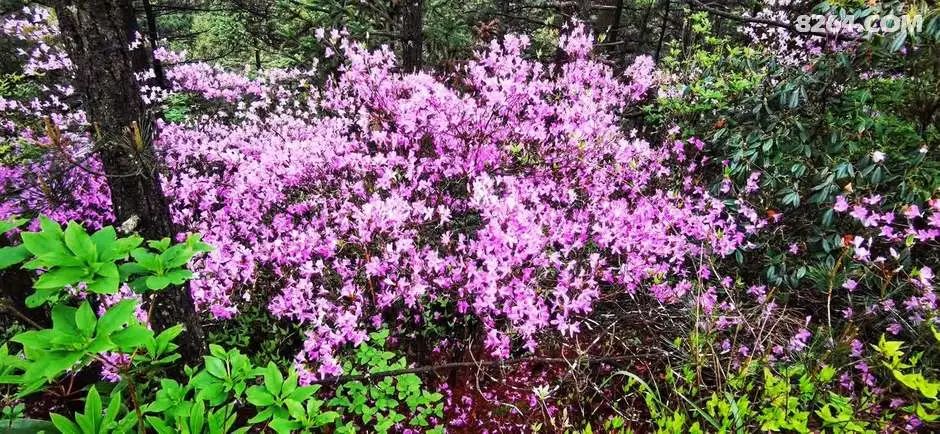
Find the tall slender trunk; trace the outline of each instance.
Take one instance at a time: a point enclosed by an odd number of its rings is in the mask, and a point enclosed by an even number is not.
[[[647,47],[647,32],[651,15],[653,10],[655,6],[655,2],[650,1],[642,20],[642,24],[640,30],[638,34],[638,39],[636,49],[635,51],[645,50]],[[627,43],[623,44],[624,52],[625,53],[627,48],[626,44]]]
[[[624,0],[617,0],[616,2],[611,28],[609,32],[607,40],[612,43],[617,42],[618,40],[621,23],[621,18],[623,13],[624,5]],[[616,52],[617,50],[617,45],[612,45],[609,51]]]
[[[407,72],[415,72],[420,70],[423,64],[423,12],[424,0],[404,0],[402,7],[402,27],[401,31],[402,49],[402,68]]]
[[[146,67],[147,56],[143,50],[130,50],[129,45],[137,30],[136,17],[131,0],[56,0],[54,4],[60,30],[70,57],[75,67],[76,87],[82,98],[83,107],[93,128],[97,153],[108,179],[113,210],[118,222],[136,220],[136,230],[147,240],[173,236],[175,232],[157,171],[157,165],[151,142],[144,132],[150,129],[146,110],[133,73]],[[157,293],[152,300],[152,324],[157,331],[182,322],[187,332],[178,339],[181,357],[188,362],[197,362],[205,350],[205,339],[190,295],[186,287],[176,287]]]
[[[159,35],[157,27],[156,18],[150,0],[141,0],[144,10],[147,23],[148,37],[151,50],[151,60],[156,79],[157,85],[163,88],[167,88],[166,78],[162,63],[153,53],[156,50],[159,39]]]
[[[663,16],[663,20],[655,55],[655,61],[659,62],[663,45],[667,28],[669,24],[669,17],[671,10],[671,0],[665,0],[665,11]]]

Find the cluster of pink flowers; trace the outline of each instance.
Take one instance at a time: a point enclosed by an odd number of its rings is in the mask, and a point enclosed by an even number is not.
[[[100,226],[111,220],[110,200],[104,179],[87,174],[101,172],[100,164],[93,158],[89,158],[90,139],[82,130],[87,126],[86,114],[75,106],[77,101],[73,86],[69,83],[71,63],[58,42],[58,29],[50,23],[50,10],[40,7],[25,8],[18,14],[10,15],[0,23],[0,33],[23,40],[24,47],[18,50],[24,63],[24,74],[34,81],[41,95],[22,100],[0,97],[0,145],[7,147],[6,158],[17,159],[18,155],[32,147],[45,148],[48,152],[38,160],[25,158],[8,165],[0,165],[0,193],[4,199],[0,203],[0,218],[28,211],[43,213],[58,221],[79,220],[94,226]]]
[[[793,66],[804,66],[825,51],[840,51],[852,49],[858,45],[855,40],[858,35],[855,29],[841,26],[841,18],[834,16],[809,15],[814,13],[812,6],[818,2],[803,0],[763,0],[763,8],[753,13],[745,12],[744,17],[773,21],[782,25],[773,25],[756,22],[749,22],[740,26],[738,30],[756,44],[769,51],[782,64]],[[796,32],[783,25],[797,26],[797,17],[801,14],[812,18],[807,32]],[[832,28],[836,25],[824,26],[819,32],[816,25],[819,20],[830,22],[838,19],[839,28]],[[818,34],[823,32],[825,36]]]
[[[880,210],[883,199],[879,194],[859,198],[852,204],[845,196],[837,196],[833,208],[837,213],[845,214],[863,227],[862,233],[846,237],[846,247],[851,249],[854,260],[874,270],[892,270],[890,274],[901,277],[903,283],[913,290],[898,292],[906,297],[898,302],[902,303],[908,320],[914,325],[920,324],[927,318],[933,318],[940,304],[934,291],[933,282],[934,274],[929,264],[907,263],[906,257],[902,258],[902,251],[912,248],[921,250],[935,248],[940,237],[940,200],[934,199],[927,201],[925,209],[915,204],[908,205],[899,210]],[[889,299],[868,307],[869,311],[894,312],[894,300]],[[848,277],[842,286],[849,291],[855,291],[859,283],[854,279]],[[900,324],[892,323],[887,331],[895,335],[900,331]]]
[[[336,351],[346,344],[356,345],[383,322],[421,319],[430,301],[450,305],[458,315],[473,315],[485,328],[485,345],[494,357],[507,357],[513,348],[535,349],[541,332],[575,333],[602,293],[634,294],[644,289],[664,303],[686,299],[694,272],[690,258],[713,254],[726,255],[741,247],[745,234],[720,200],[712,197],[692,179],[699,165],[692,156],[705,145],[696,139],[659,146],[621,130],[619,114],[651,90],[653,61],[641,56],[622,78],[590,56],[592,37],[582,26],[573,26],[560,43],[568,58],[562,65],[548,66],[525,56],[529,38],[511,35],[484,48],[458,75],[442,79],[424,73],[400,74],[390,49],[368,50],[337,32],[322,37],[345,58],[338,72],[319,87],[311,86],[312,74],[304,71],[273,71],[254,79],[204,64],[172,65],[167,72],[173,91],[194,93],[223,104],[219,111],[182,124],[159,122],[157,147],[167,167],[164,183],[176,222],[203,235],[217,249],[196,262],[192,294],[199,307],[223,319],[234,316],[240,303],[271,291],[269,308],[274,315],[303,324],[310,332],[296,362],[308,378],[341,373]],[[101,206],[102,183],[74,193],[84,215],[59,216],[100,224],[110,219],[106,208],[87,208]],[[3,204],[3,215],[40,208],[38,203]],[[9,188],[21,183],[10,176],[0,179]]]
[[[159,145],[171,167],[168,186],[178,221],[201,233],[219,248],[200,262],[201,277],[192,287],[198,304],[223,317],[236,313],[238,300],[250,298],[262,270],[271,270],[279,289],[269,305],[272,313],[310,326],[307,343],[296,361],[317,366],[319,376],[340,373],[335,353],[341,345],[361,343],[369,329],[389,319],[399,320],[422,314],[428,301],[450,302],[459,314],[475,315],[486,327],[485,343],[495,357],[506,357],[515,342],[534,350],[538,333],[550,329],[566,334],[578,332],[580,321],[603,291],[629,292],[648,287],[661,302],[681,300],[688,292],[689,257],[711,253],[728,254],[741,245],[743,235],[722,204],[691,182],[692,162],[685,189],[669,191],[658,187],[674,174],[668,164],[685,153],[684,148],[661,148],[620,130],[618,114],[648,90],[650,63],[644,58],[629,73],[639,79],[623,82],[607,67],[588,58],[591,37],[579,26],[562,42],[570,59],[557,70],[526,58],[527,37],[510,36],[480,52],[459,77],[459,90],[427,74],[397,74],[390,50],[369,51],[343,38],[332,38],[347,60],[339,74],[315,91],[292,80],[268,90],[279,97],[241,102],[232,117],[243,120],[233,125],[228,116],[204,118],[196,125],[162,125]]]

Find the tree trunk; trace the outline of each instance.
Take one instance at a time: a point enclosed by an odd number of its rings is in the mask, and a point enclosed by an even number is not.
[[[416,72],[422,67],[423,61],[423,6],[424,0],[404,0],[402,10],[402,28],[401,32],[402,46],[402,68],[407,72]]]
[[[616,2],[611,25],[608,33],[607,42],[614,43],[618,41],[621,24],[621,19],[623,14],[624,4],[624,0],[616,0]],[[612,45],[609,51],[614,52],[618,51],[618,45]]]
[[[159,35],[157,27],[156,18],[150,0],[141,0],[144,10],[147,23],[148,36],[151,52],[151,59],[157,85],[163,88],[168,88],[162,62],[152,53],[156,50],[159,39]]]
[[[68,53],[75,66],[76,87],[82,98],[83,107],[94,130],[96,150],[108,178],[113,210],[118,223],[136,220],[136,230],[148,240],[174,236],[174,230],[166,198],[162,190],[151,142],[146,132],[151,129],[133,72],[146,68],[147,58],[144,50],[131,51],[129,47],[137,28],[135,14],[131,0],[57,0],[54,6]],[[182,358],[188,362],[198,362],[205,349],[204,335],[187,288],[177,286],[158,293],[153,298],[151,324],[158,331],[182,322],[187,331],[177,340]]]
[[[662,25],[660,32],[659,38],[655,54],[655,59],[657,63],[659,62],[667,28],[668,29],[671,4],[671,0],[665,0],[665,8]]]

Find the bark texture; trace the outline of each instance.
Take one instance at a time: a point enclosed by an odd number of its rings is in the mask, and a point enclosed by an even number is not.
[[[134,73],[147,67],[147,56],[143,49],[131,51],[129,47],[137,28],[136,17],[131,0],[58,0],[54,4],[61,32],[71,59],[75,66],[76,86],[96,138],[96,149],[108,179],[113,209],[118,224],[136,219],[136,231],[148,240],[174,236],[175,232],[157,171],[152,145],[147,133],[151,128]],[[189,362],[199,361],[205,346],[204,335],[187,288],[177,287],[158,292],[153,298],[151,322],[155,329],[160,330],[182,322],[187,331],[177,339],[183,359]]]
[[[402,67],[407,72],[416,72],[423,66],[423,28],[424,0],[404,0],[402,7],[402,29],[401,33],[402,45]]]

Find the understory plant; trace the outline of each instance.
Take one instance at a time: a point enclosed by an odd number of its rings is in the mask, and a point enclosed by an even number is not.
[[[349,382],[334,378],[335,391],[321,391],[321,385],[298,385],[298,372],[275,365],[256,366],[238,350],[211,345],[202,365],[183,368],[182,382],[167,375],[179,370],[175,339],[183,329],[179,325],[155,334],[147,324],[143,301],[150,293],[187,282],[194,274],[186,268],[194,256],[213,250],[196,235],[190,235],[181,243],[172,243],[169,239],[145,242],[138,236],[119,237],[111,226],[89,234],[79,223],[69,222],[65,228],[42,216],[36,232],[20,231],[26,219],[8,219],[2,223],[4,232],[18,235],[22,243],[0,250],[6,268],[18,266],[40,272],[26,303],[31,308],[49,307],[51,326],[19,333],[0,348],[0,384],[14,394],[4,400],[4,423],[26,429],[50,429],[48,422],[24,419],[21,400],[66,386],[69,395],[84,393],[84,410],[67,415],[49,414],[51,424],[58,432],[92,434],[154,431],[160,433],[246,433],[253,427],[265,427],[279,433],[316,432],[329,425],[337,432],[355,432],[364,427],[383,433],[400,424],[422,427],[432,432],[442,416],[442,395],[425,391],[420,378],[413,374],[387,375],[373,382],[369,375],[407,369],[405,359],[383,349],[387,332],[373,333],[348,364],[349,371],[363,376]],[[76,384],[88,370],[102,370],[103,383]],[[4,309],[21,314],[16,307],[5,303]],[[252,415],[248,420],[238,420],[239,413]]]

